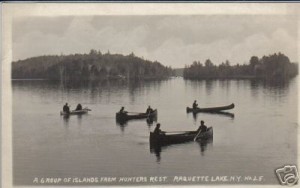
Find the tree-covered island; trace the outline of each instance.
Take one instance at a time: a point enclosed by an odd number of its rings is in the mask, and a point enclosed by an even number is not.
[[[274,79],[284,80],[298,75],[298,63],[291,63],[288,57],[281,53],[277,53],[259,58],[256,55],[251,57],[248,64],[242,64],[230,65],[230,62],[227,60],[219,65],[214,65],[210,59],[207,59],[203,65],[200,61],[195,61],[190,65],[182,69],[174,69],[163,65],[156,61],[153,62],[136,56],[132,53],[128,55],[114,54],[107,53],[103,54],[101,52],[92,49],[89,54],[56,55],[40,56],[12,62],[12,79],[36,79],[59,80],[110,80],[116,79],[135,80],[164,79],[174,75],[182,76],[186,79],[247,79],[251,78]]]
[[[230,62],[227,60],[219,65],[218,66],[213,64],[210,59],[207,59],[203,65],[200,61],[195,61],[190,65],[185,67],[183,71],[183,77],[186,79],[227,79],[256,78],[260,78],[269,80],[274,79],[283,80],[294,77],[298,74],[298,63],[291,63],[288,57],[281,53],[276,53],[271,55],[260,58],[256,56],[251,57],[248,64],[244,64],[230,65]]]
[[[59,80],[100,80],[123,79],[137,80],[158,79],[162,79],[167,78],[172,75],[172,71],[171,67],[167,67],[156,61],[153,62],[136,56],[132,53],[130,55],[112,54],[108,52],[104,54],[98,51],[92,49],[89,54],[58,55],[34,57],[23,60],[12,62],[12,79],[36,79]]]

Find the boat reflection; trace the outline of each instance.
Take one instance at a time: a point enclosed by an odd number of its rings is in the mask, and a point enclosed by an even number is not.
[[[146,119],[146,120],[148,127],[151,127],[156,121],[157,123],[157,118],[150,118]]]
[[[203,140],[200,140],[197,142],[200,148],[200,152],[203,157],[206,150],[207,150],[207,146],[210,145],[212,145],[213,141],[213,138],[209,139]]]
[[[60,117],[63,119],[64,126],[66,127],[70,126],[69,125],[71,115],[64,115]],[[77,122],[80,127],[82,124],[82,120],[83,116],[84,116],[86,115],[78,114],[80,115],[76,115],[77,117]],[[75,116],[74,115],[72,119],[76,117]]]
[[[124,132],[126,126],[128,126],[128,123],[131,122],[138,122],[136,121],[142,122],[146,122],[146,124],[149,128],[154,125],[157,121],[157,118],[149,118],[145,119],[134,119],[121,121],[117,119],[116,120],[116,125],[120,127],[121,131]]]
[[[154,153],[156,157],[156,162],[159,163],[161,159],[162,146],[157,145],[151,146],[150,144],[150,153]],[[165,148],[168,146],[163,146]]]
[[[128,124],[127,123],[127,121],[118,121],[116,118],[116,125],[120,127],[122,134],[125,130],[125,128]]]
[[[79,114],[78,116],[77,114],[78,125],[81,126],[82,124],[82,115],[85,115],[83,114]]]
[[[219,111],[221,112],[204,112],[192,113],[193,115],[194,120],[196,121],[198,117],[198,115],[202,113],[203,114],[207,114],[216,115],[228,117],[232,119],[234,119],[235,116],[234,113],[227,112],[223,112]]]
[[[156,162],[159,163],[160,163],[161,159],[161,152],[172,148],[172,146],[177,145],[177,146],[182,145],[192,144],[197,143],[199,145],[201,156],[204,156],[205,151],[207,150],[207,146],[210,145],[212,145],[213,141],[213,138],[208,138],[210,139],[201,139],[194,142],[188,142],[177,144],[160,145],[158,144],[150,144],[150,153],[154,153],[156,157]]]
[[[62,116],[64,122],[64,126],[67,127],[69,126],[69,123],[70,115],[66,115]]]

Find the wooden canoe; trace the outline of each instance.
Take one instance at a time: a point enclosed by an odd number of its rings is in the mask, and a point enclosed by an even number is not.
[[[69,112],[71,113],[67,113],[62,111],[61,110],[60,115],[68,116],[66,115],[80,115],[88,113],[88,111],[92,111],[90,110],[91,109],[85,108],[81,110],[74,110]]]
[[[158,146],[156,145],[163,146],[167,145],[183,143],[193,141],[195,137],[198,133],[197,131],[187,131],[187,132],[179,134],[172,134],[168,133],[157,135],[152,132],[150,134],[150,146]],[[207,131],[199,134],[196,139],[197,140],[205,140],[212,139],[213,137],[213,128],[211,127],[209,127]]]
[[[153,111],[153,112],[149,114],[145,113],[130,114],[126,113],[116,113],[116,120],[119,121],[125,121],[135,119],[151,119],[157,117],[157,109],[156,109],[154,110]]]
[[[220,112],[220,111],[233,109],[236,106],[233,103],[232,104],[225,106],[218,107],[202,108],[196,108],[196,109],[188,107],[186,108],[187,112],[191,112],[195,113],[202,112],[212,112],[210,113],[216,112]]]

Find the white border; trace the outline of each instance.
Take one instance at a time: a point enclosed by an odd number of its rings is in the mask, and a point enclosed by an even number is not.
[[[298,36],[300,36],[299,28],[300,22],[300,3],[19,3],[8,3],[1,3],[2,35],[2,102],[2,151],[2,187],[6,188],[13,187],[12,182],[12,101],[12,97],[10,80],[11,76],[12,46],[12,32],[11,28],[13,19],[20,17],[35,16],[66,16],[70,15],[74,16],[95,15],[293,15],[298,16]],[[229,185],[225,187],[239,187],[252,186],[254,185]],[[276,186],[269,186],[255,185],[255,187],[281,187],[280,185]],[[298,42],[298,63],[299,57],[300,42]],[[198,186],[179,186],[182,187],[200,187]],[[170,187],[175,185],[168,186],[154,186],[157,187]],[[209,187],[221,187],[219,186],[209,185]],[[300,99],[300,92],[298,92],[298,99]],[[298,115],[300,111],[298,104]],[[77,186],[66,186],[69,187],[79,187]],[[145,187],[155,187],[153,186],[142,186]],[[298,157],[300,152],[298,148]],[[300,135],[299,128],[298,135]],[[299,123],[299,115],[298,120]]]

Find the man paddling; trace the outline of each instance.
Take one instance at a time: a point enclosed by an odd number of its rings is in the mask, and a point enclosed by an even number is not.
[[[150,114],[154,111],[153,110],[150,106],[151,105],[149,105],[146,111],[146,114]]]
[[[156,127],[153,132],[155,135],[158,135],[166,133],[163,131],[161,131],[160,127],[160,123],[157,123]]]
[[[201,124],[197,130],[196,133],[197,133],[195,137],[194,136],[194,140],[195,142],[200,134],[201,133],[208,131],[207,130],[207,126],[204,125],[204,121],[202,120],[201,119]]]
[[[79,103],[76,108],[75,111],[82,110],[82,105]]]
[[[207,127],[208,126],[204,125],[204,121],[202,120],[201,119],[201,124],[197,130],[197,132],[201,131],[199,132],[203,132],[207,131]]]
[[[68,103],[66,103],[63,107],[63,112],[67,113],[68,115],[70,113],[70,109],[68,105]]]
[[[195,109],[198,107],[197,101],[195,100],[192,106],[194,110]]]
[[[127,114],[129,112],[125,111],[124,112],[124,107],[122,107],[119,112],[121,114]]]

